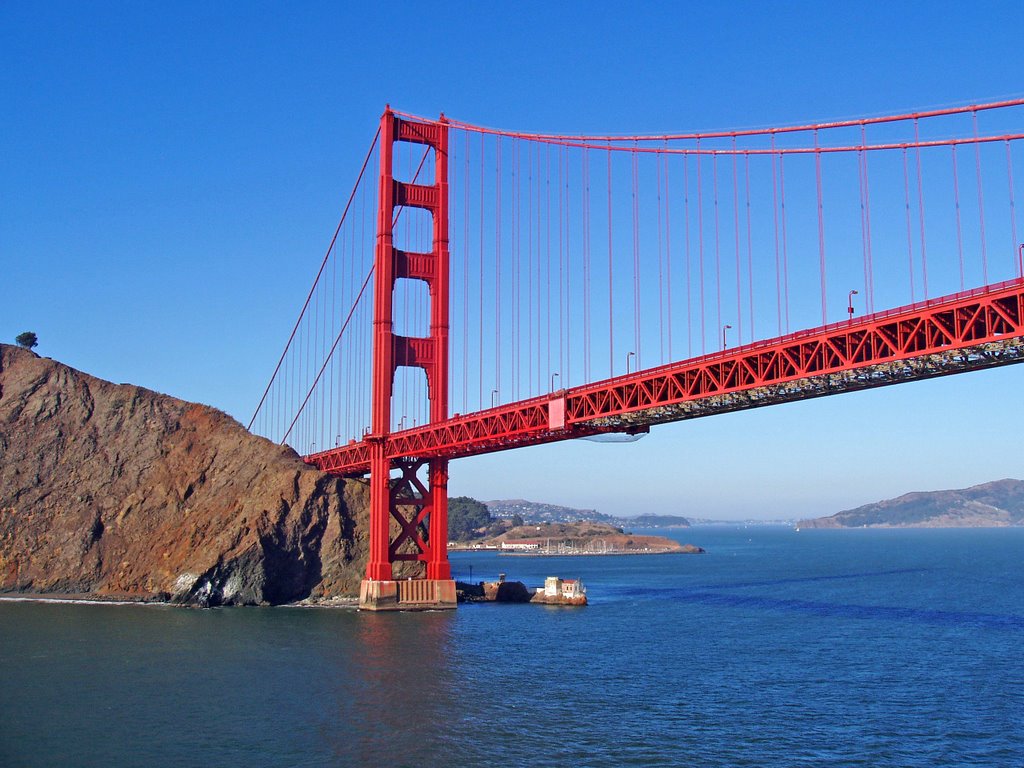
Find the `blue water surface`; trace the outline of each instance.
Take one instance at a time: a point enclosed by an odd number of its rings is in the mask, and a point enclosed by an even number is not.
[[[795,531],[783,528],[700,527],[678,532],[678,538],[707,548],[706,555],[531,557],[456,552],[452,566],[460,578],[489,579],[502,572],[536,586],[548,575],[583,578],[591,602],[587,608],[516,605],[465,605],[455,612],[371,614],[339,609],[269,608],[199,610],[154,606],[80,605],[0,602],[0,765],[5,766],[486,766],[1024,766],[1024,574],[1024,529]]]

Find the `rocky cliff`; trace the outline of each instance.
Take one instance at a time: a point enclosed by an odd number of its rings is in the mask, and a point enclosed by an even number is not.
[[[1005,479],[971,487],[967,489],[909,493],[899,497],[866,505],[827,517],[799,521],[798,526],[802,528],[897,527],[991,527],[1024,525],[1024,481]]]
[[[356,594],[365,564],[367,491],[365,484],[329,477],[304,464],[292,450],[254,436],[228,416],[212,408],[179,400],[138,387],[109,383],[15,347],[0,344],[0,591],[96,595],[131,599],[165,599],[201,605],[281,603],[309,597],[326,598]]]

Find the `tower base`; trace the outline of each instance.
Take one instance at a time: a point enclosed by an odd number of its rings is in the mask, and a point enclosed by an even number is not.
[[[421,610],[452,610],[457,608],[456,592],[454,580],[417,579],[383,581],[366,579],[361,582],[359,606],[360,610],[381,611],[396,610],[400,611]]]

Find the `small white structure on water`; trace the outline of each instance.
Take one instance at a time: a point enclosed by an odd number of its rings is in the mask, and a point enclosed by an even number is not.
[[[576,598],[585,595],[586,590],[581,580],[575,579],[563,579],[554,576],[550,576],[545,579],[544,594],[547,597],[553,597]]]

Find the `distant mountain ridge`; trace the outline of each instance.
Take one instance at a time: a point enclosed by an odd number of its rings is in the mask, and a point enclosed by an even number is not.
[[[999,527],[1024,525],[1024,480],[1004,479],[978,485],[965,489],[908,493],[896,498],[865,505],[826,517],[800,521],[797,527],[804,528],[914,527]]]
[[[630,518],[618,518],[622,523],[639,528],[675,528],[690,527],[691,523],[689,519],[681,516],[673,515],[643,514],[638,516]]]

